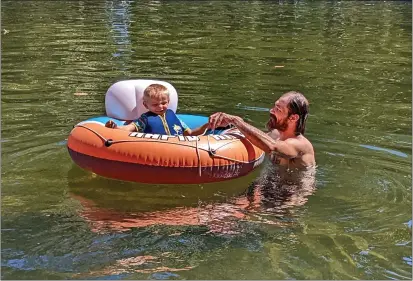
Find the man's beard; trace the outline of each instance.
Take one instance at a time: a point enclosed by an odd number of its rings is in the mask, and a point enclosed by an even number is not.
[[[266,125],[269,130],[273,130],[276,129],[279,131],[284,131],[287,129],[288,125],[287,120],[288,122],[288,118],[286,118],[282,121],[279,121],[274,115],[270,115],[270,118]]]

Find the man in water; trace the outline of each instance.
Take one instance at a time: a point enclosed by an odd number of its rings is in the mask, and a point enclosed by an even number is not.
[[[247,123],[240,117],[220,112],[210,116],[209,121],[209,125],[211,129],[233,125],[239,129],[251,143],[260,148],[270,155],[271,160],[274,164],[290,168],[304,169],[316,166],[313,146],[308,139],[304,137],[306,122],[309,110],[309,103],[302,93],[291,91],[284,94],[275,102],[274,106],[270,111],[270,118],[267,123],[268,133],[262,131]]]
[[[245,194],[249,204],[248,208],[250,211],[269,210],[273,212],[277,210],[305,204],[307,197],[315,191],[315,158],[313,146],[304,135],[309,109],[309,103],[302,93],[291,91],[282,95],[275,103],[270,112],[270,118],[267,124],[268,134],[245,122],[240,117],[222,113],[216,113],[210,116],[209,121],[210,128],[223,127],[230,125],[236,126],[252,144],[260,148],[269,154],[272,164],[264,168],[260,176],[250,185]]]

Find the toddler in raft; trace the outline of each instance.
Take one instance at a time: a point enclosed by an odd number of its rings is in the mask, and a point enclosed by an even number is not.
[[[132,132],[138,131],[137,132],[168,135],[181,135],[190,136],[201,135],[208,128],[208,123],[205,124],[193,130],[190,129],[184,122],[180,120],[172,110],[167,108],[170,102],[168,89],[164,86],[159,84],[152,84],[144,90],[143,100],[143,104],[149,111],[143,114],[137,119],[132,121],[130,124],[122,126],[118,126],[110,119],[104,126],[110,128],[115,128]]]

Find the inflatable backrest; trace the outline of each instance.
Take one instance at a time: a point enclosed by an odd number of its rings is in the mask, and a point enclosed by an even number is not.
[[[178,100],[177,91],[170,83],[156,80],[146,80],[140,79],[138,80],[130,80],[120,81],[112,85],[106,93],[105,98],[106,115],[109,117],[124,120],[133,120],[139,118],[140,115],[148,111],[143,104],[143,95],[145,88],[152,84],[159,84],[164,85],[168,89],[170,97],[170,103],[168,108],[176,112]]]

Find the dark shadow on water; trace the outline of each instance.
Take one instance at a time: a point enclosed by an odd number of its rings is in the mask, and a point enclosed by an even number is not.
[[[222,202],[241,193],[248,185],[252,181],[259,175],[259,168],[246,176],[232,180],[205,184],[147,184],[121,181],[105,178],[97,175],[73,165],[72,169],[69,170],[67,179],[68,179],[69,192],[75,196],[83,197],[94,202],[95,205],[107,209],[112,209],[123,212],[135,212],[158,211],[178,207],[195,207],[202,203]]]
[[[275,213],[290,207],[294,207],[304,205],[307,201],[308,197],[315,192],[316,186],[315,175],[316,169],[312,168],[304,171],[300,170],[292,170],[267,163],[260,176],[250,185],[245,194],[245,196],[251,204],[251,206],[255,206],[262,211]]]
[[[288,218],[290,208],[305,204],[308,196],[315,192],[315,171],[300,172],[278,169],[268,162],[261,171],[256,171],[244,177],[229,181],[203,185],[152,185],[122,182],[99,177],[75,167],[68,174],[70,196],[82,204],[82,208],[78,214],[89,223],[92,231],[97,232],[127,231],[133,228],[156,225],[179,226],[207,226],[210,232],[228,234],[234,234],[242,231],[239,226],[240,221],[246,221],[270,224],[282,226],[291,222]]]

